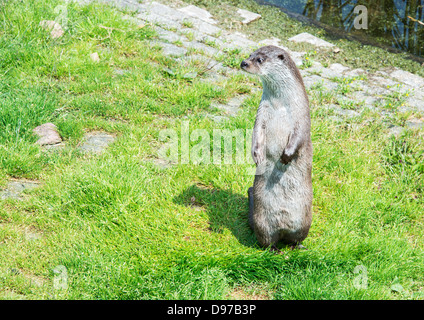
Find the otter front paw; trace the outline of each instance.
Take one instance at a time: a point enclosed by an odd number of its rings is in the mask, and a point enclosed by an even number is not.
[[[281,163],[285,165],[289,164],[294,158],[296,154],[295,152],[290,152],[290,150],[286,148],[283,152],[280,158]]]
[[[263,152],[261,152],[259,148],[255,148],[252,153],[252,158],[256,165],[258,165],[264,162],[265,158]]]

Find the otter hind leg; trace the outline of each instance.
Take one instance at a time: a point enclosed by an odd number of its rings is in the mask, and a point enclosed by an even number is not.
[[[307,250],[307,248],[301,244],[305,237],[301,233],[284,230],[280,230],[280,240],[284,245],[288,246],[291,250],[300,249]]]
[[[299,249],[302,250],[308,250],[307,248],[300,243],[294,243],[296,244],[292,244],[290,247],[291,250]]]

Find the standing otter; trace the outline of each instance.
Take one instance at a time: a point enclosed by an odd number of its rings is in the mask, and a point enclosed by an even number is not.
[[[279,252],[276,243],[280,241],[293,247],[304,248],[301,244],[308,234],[312,219],[312,181],[311,176],[313,151],[310,130],[311,125],[309,103],[301,75],[294,62],[286,51],[276,46],[266,46],[257,50],[241,63],[241,68],[247,72],[259,75],[263,84],[263,95],[257,111],[252,140],[252,156],[257,168],[253,188],[249,188],[249,222],[260,244]]]

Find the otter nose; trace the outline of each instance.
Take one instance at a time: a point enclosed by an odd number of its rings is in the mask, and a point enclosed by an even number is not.
[[[244,68],[248,66],[248,63],[247,62],[243,60],[241,63],[241,68]]]

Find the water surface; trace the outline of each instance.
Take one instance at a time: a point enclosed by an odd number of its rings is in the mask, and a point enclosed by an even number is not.
[[[261,0],[257,2],[275,5],[287,11],[301,15],[324,24],[341,30],[360,39],[366,39],[407,52],[420,57],[424,57],[424,0],[365,0],[361,1],[355,0]],[[357,25],[364,26],[364,21],[359,17],[364,11],[359,11],[355,14],[355,7],[362,4],[366,8],[368,20],[367,29],[355,29],[355,17]]]

